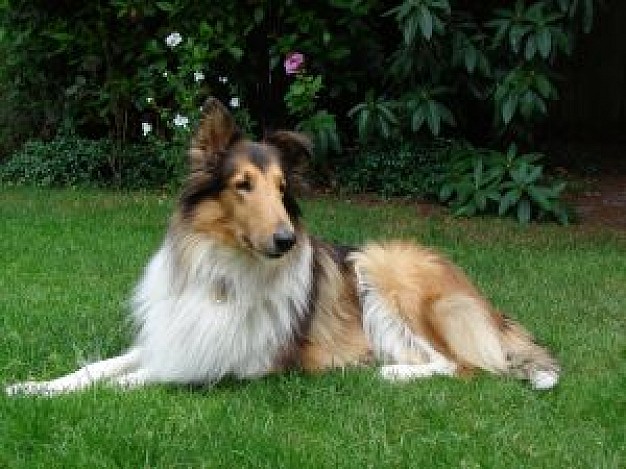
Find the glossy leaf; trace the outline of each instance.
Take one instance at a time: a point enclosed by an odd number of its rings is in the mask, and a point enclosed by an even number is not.
[[[571,1],[569,0],[558,0],[558,4],[560,9],[563,13],[566,13],[568,11]]]
[[[162,1],[158,1],[157,3],[156,1],[156,5],[159,9],[168,13],[172,13],[176,11],[176,6],[169,2]]]
[[[534,78],[534,82],[538,90],[543,98],[548,98],[552,95],[553,86],[545,75],[541,74],[536,74]]]
[[[529,224],[531,217],[531,206],[529,201],[526,197],[519,200],[517,207],[517,217],[518,221],[522,224]]]
[[[561,193],[565,188],[567,184],[566,182],[560,182],[551,188],[552,192],[552,196],[555,197],[559,196]]]
[[[532,36],[529,36],[526,42],[525,49],[524,53],[525,59],[529,61],[533,59],[536,53],[537,49],[537,43],[536,39],[534,35],[530,35]]]
[[[550,199],[550,190],[545,188],[530,185],[527,189],[528,194],[534,203],[535,202],[543,210],[549,212],[553,210],[554,206]]]
[[[433,17],[432,15],[426,6],[422,4],[420,7],[418,17],[419,26],[422,34],[425,39],[430,40],[432,36],[433,30]]]
[[[440,119],[441,117],[438,111],[437,107],[436,102],[432,101],[428,101],[427,105],[427,109],[426,120],[431,132],[434,136],[438,136],[440,129]]]
[[[476,206],[473,202],[462,206],[454,210],[453,214],[456,216],[465,216],[469,217],[473,216],[476,212]]]
[[[441,186],[439,193],[439,200],[442,201],[446,201],[452,196],[453,192],[453,186],[450,184],[445,184]]]
[[[507,191],[504,195],[500,200],[498,211],[499,216],[505,215],[509,210],[509,209],[517,203],[521,196],[521,191],[514,189],[510,189],[512,190]]]
[[[584,0],[583,13],[583,30],[586,34],[590,32],[593,24],[593,0]]]
[[[535,97],[534,101],[535,107],[541,114],[546,115],[547,113],[547,107],[544,100],[540,97],[535,95]]]
[[[469,73],[473,73],[476,67],[477,60],[478,58],[478,54],[476,50],[472,44],[466,48],[464,56],[464,61],[466,69]]]
[[[517,53],[520,49],[521,44],[523,37],[530,31],[530,26],[516,24],[511,27],[509,34],[510,45],[513,51]]]
[[[476,207],[480,212],[485,211],[487,203],[487,198],[485,192],[481,191],[477,191],[474,196],[474,202],[476,206]]]
[[[502,105],[502,118],[505,124],[509,124],[511,122],[512,118],[515,113],[517,109],[518,103],[518,96],[513,94],[509,94],[504,101]]]
[[[420,129],[424,122],[425,118],[424,110],[423,107],[417,107],[419,108],[415,109],[411,116],[411,127],[412,131],[416,132]]]
[[[412,44],[415,40],[415,37],[419,22],[415,16],[410,16],[403,24],[403,31],[405,44],[408,46]]]
[[[536,102],[538,97],[532,90],[528,90],[523,94],[521,99],[519,103],[519,109],[522,116],[526,118],[530,118],[532,114],[536,107]]]
[[[541,55],[545,60],[550,54],[552,46],[552,37],[550,31],[547,27],[543,27],[538,31],[536,35],[538,48]]]
[[[569,217],[568,212],[564,209],[558,206],[555,210],[557,219],[560,224],[564,225],[568,225],[569,223]]]
[[[449,108],[444,105],[440,103],[437,104],[438,111],[443,122],[449,125],[454,126],[456,125],[456,121],[453,114],[452,113]]]
[[[517,146],[515,142],[512,142],[507,149],[506,156],[511,159],[515,157],[517,154]]]

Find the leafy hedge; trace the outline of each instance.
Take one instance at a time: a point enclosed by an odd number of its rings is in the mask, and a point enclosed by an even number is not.
[[[374,192],[384,197],[399,196],[417,197],[445,203],[451,208],[453,214],[459,216],[473,216],[479,214],[487,214],[514,217],[524,225],[532,220],[553,220],[566,225],[570,218],[569,210],[559,201],[566,184],[545,174],[543,165],[538,163],[544,156],[538,153],[518,154],[516,146],[512,145],[504,152],[475,147],[465,142],[438,139],[432,142],[405,142],[365,147],[354,153],[338,172],[337,181],[341,190],[350,193]]]
[[[543,173],[543,167],[537,163],[543,156],[538,153],[519,155],[514,145],[505,153],[475,148],[470,145],[441,139],[433,142],[411,142],[403,141],[364,147],[354,152],[337,167],[336,182],[343,193],[375,192],[385,197],[397,196],[439,199],[451,206],[455,215],[470,216],[482,213],[491,213],[503,216],[512,214],[522,223],[528,223],[532,219],[554,219],[565,225],[568,221],[568,213],[558,200],[565,184],[551,181]],[[145,188],[175,188],[184,176],[185,151],[182,146],[157,142],[127,145],[121,148],[109,139],[89,140],[71,135],[61,135],[49,142],[30,140],[0,167],[0,183],[52,187],[116,187],[132,189]]]
[[[173,145],[160,145],[132,144],[120,147],[108,139],[90,140],[71,135],[60,135],[51,141],[31,140],[0,166],[0,181],[6,184],[43,186],[48,187],[116,187],[132,189],[168,187],[176,184],[181,178],[184,153],[181,148]]]
[[[440,140],[433,141],[388,143],[369,146],[365,146],[354,152],[339,166],[337,180],[340,190],[349,193],[373,192],[385,197],[399,196],[404,197],[411,197],[434,198],[439,191],[446,159],[450,150],[451,142]]]

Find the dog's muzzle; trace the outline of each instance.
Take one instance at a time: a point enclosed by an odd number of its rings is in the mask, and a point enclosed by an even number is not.
[[[296,243],[296,236],[295,232],[287,228],[281,227],[273,234],[272,241],[273,246],[269,253],[269,257],[280,257],[290,250]]]

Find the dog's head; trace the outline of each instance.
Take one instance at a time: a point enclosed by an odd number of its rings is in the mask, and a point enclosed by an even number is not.
[[[298,221],[300,213],[294,194],[300,172],[311,153],[310,141],[301,134],[285,131],[277,131],[258,143],[243,137],[229,111],[217,99],[209,99],[203,109],[203,116],[191,144],[190,155],[190,174],[180,200],[182,215],[195,232],[231,246],[244,249],[268,258],[278,258],[285,254],[299,241]]]

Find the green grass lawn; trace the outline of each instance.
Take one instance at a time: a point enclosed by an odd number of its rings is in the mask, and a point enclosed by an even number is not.
[[[59,398],[9,398],[0,394],[0,467],[15,468],[181,467],[346,468],[626,468],[626,234],[615,231],[579,227],[533,226],[522,228],[512,222],[491,219],[460,220],[442,216],[431,219],[420,218],[413,207],[389,204],[371,207],[325,199],[308,201],[303,205],[310,229],[326,239],[349,244],[386,237],[410,238],[439,248],[468,272],[496,305],[521,321],[559,356],[564,371],[561,383],[552,392],[534,392],[521,382],[482,375],[469,381],[438,378],[403,384],[383,383],[372,369],[339,371],[315,377],[296,373],[249,382],[227,381],[211,389],[195,390],[157,386],[125,393],[103,387]],[[130,341],[125,304],[145,262],[161,241],[174,200],[151,194],[124,194],[90,191],[46,191],[0,188],[0,384],[31,378],[49,378],[71,371],[81,362],[118,354]]]

